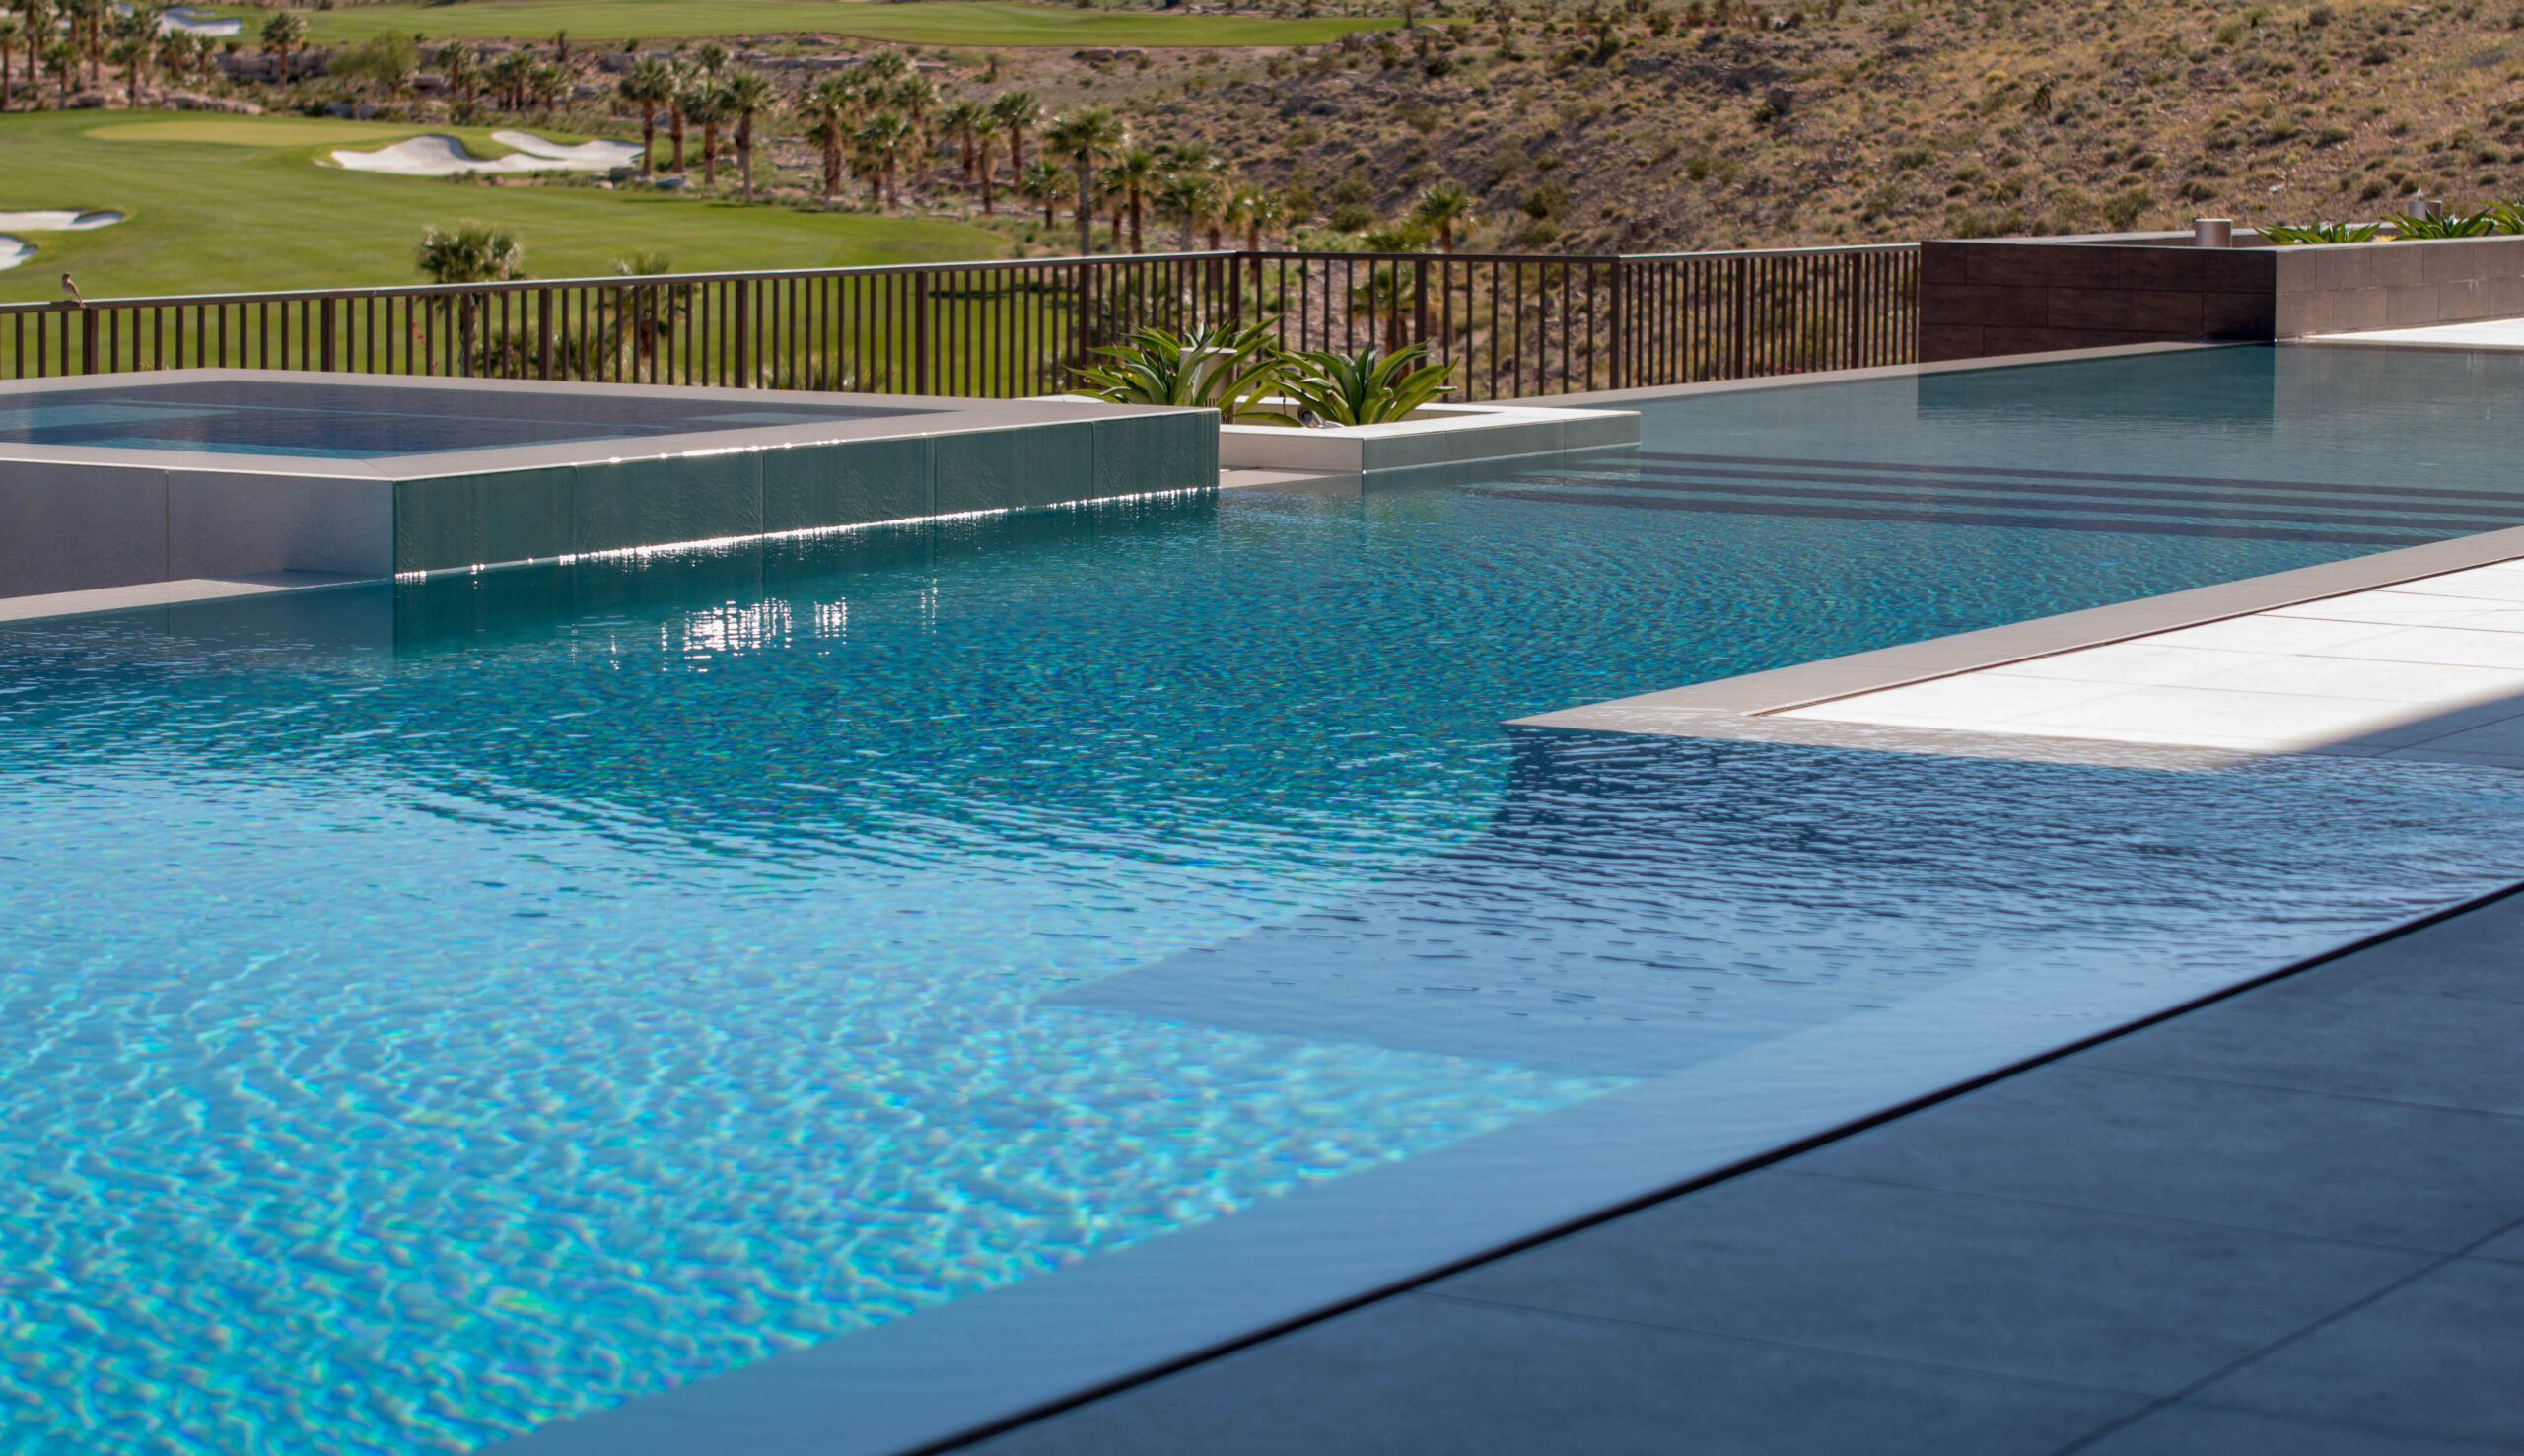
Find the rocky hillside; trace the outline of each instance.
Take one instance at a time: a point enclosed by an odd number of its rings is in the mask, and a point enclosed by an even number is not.
[[[1408,37],[1206,67],[1131,97],[1143,132],[1160,140],[1202,140],[1236,160],[1246,175],[1289,186],[1346,224],[1397,212],[1422,185],[1452,176],[1481,198],[1483,245],[1625,250],[1811,243],[2177,225],[2206,212],[2264,222],[2378,216],[2415,190],[2464,201],[2524,194],[2524,12],[2463,4],[2386,6],[2103,3],[1876,4],[1766,9],[1722,3],[1643,7],[1589,24],[1560,10],[1556,23],[1497,11],[1437,17]]]

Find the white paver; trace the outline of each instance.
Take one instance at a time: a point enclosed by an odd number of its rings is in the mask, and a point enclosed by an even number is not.
[[[1785,711],[1779,717],[1844,723],[2270,752],[2331,750],[2376,756],[2524,764],[2524,563],[2502,563],[1898,686]]]
[[[2452,324],[2310,336],[2311,342],[2410,346],[2430,346],[2461,349],[2524,349],[2524,317]]]

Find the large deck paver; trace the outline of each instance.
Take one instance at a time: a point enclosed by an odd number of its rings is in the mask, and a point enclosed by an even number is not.
[[[1767,1167],[1634,1212],[968,1445],[973,1456],[1363,1456],[1508,1452],[1523,1456],[2442,1456],[2524,1451],[2524,895],[2513,896],[2103,1043]]]

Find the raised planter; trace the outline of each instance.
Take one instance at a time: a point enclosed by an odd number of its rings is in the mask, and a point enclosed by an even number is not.
[[[2275,246],[2248,230],[2237,230],[2232,247],[2198,247],[2191,233],[1927,242],[1922,244],[1919,342],[1922,362],[2152,342],[2266,341],[2316,334],[2462,322],[2524,315],[2524,236]]]
[[[1219,433],[1221,467],[1364,474],[1372,471],[1479,461],[1639,444],[1640,416],[1631,411],[1512,405],[1443,405],[1425,406],[1403,421],[1379,425],[1307,429],[1263,425],[1224,425]]]

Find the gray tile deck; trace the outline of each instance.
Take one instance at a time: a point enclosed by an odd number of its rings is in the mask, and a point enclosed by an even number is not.
[[[1958,1456],[2433,1456],[2524,1450],[2524,894],[2484,907],[2019,1074],[1768,1167],[1635,1212],[970,1444],[972,1456],[1467,1453],[1954,1453]]]

